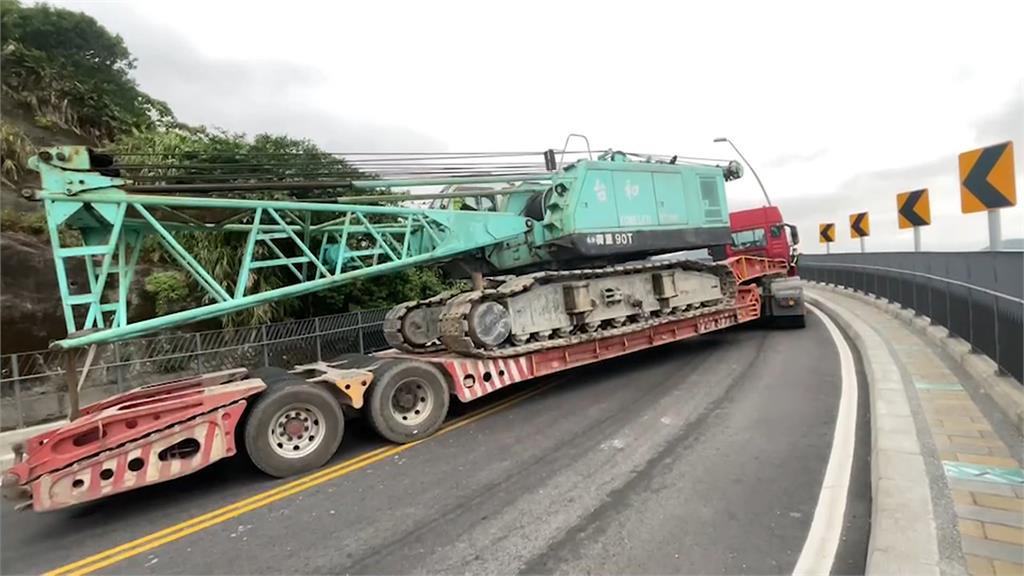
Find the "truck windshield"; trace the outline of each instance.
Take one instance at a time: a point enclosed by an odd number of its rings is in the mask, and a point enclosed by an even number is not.
[[[741,249],[760,248],[766,246],[765,233],[763,229],[754,229],[732,233],[732,246],[736,249]]]

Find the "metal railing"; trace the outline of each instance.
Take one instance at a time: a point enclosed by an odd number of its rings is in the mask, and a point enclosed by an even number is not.
[[[139,339],[98,346],[81,392],[83,402],[92,402],[141,385],[199,373],[237,367],[286,366],[328,359],[350,352],[369,353],[387,348],[382,329],[385,308],[255,326],[190,333],[179,333]],[[15,429],[65,417],[67,413],[65,361],[61,352],[41,350],[0,356],[0,430]],[[80,370],[85,361],[87,349],[74,351],[75,366]]]
[[[929,318],[931,322],[945,327],[953,334],[967,341],[974,350],[985,354],[995,361],[1000,369],[1020,382],[1024,380],[1024,252],[958,252],[954,253],[899,253],[802,255],[799,262],[800,276],[805,279],[852,288],[888,299]]]

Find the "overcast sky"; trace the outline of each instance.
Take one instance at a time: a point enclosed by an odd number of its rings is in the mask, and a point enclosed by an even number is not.
[[[251,133],[269,131],[310,138],[332,151],[537,150],[561,146],[568,132],[586,133],[595,148],[702,156],[735,157],[728,145],[711,143],[716,136],[731,137],[758,171],[773,200],[802,231],[804,253],[823,251],[816,239],[818,222],[835,221],[839,232],[833,251],[857,251],[858,242],[849,238],[847,219],[850,212],[870,210],[873,228],[868,250],[911,250],[912,232],[896,229],[895,193],[925,187],[931,190],[933,225],[922,231],[925,250],[977,249],[987,244],[986,214],[960,215],[957,154],[970,149],[1009,140],[1015,141],[1018,186],[1024,189],[1024,44],[1020,41],[1024,3],[1016,2],[782,2],[450,2],[177,1],[62,1],[57,3],[90,13],[111,30],[122,35],[139,62],[136,76],[144,90],[168,102],[181,120]],[[727,185],[731,209],[760,204],[761,194],[749,170],[745,178]],[[1024,237],[1024,208],[1003,210],[1003,237]]]

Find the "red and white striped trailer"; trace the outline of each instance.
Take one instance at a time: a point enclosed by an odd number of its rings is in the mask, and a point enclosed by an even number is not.
[[[435,432],[445,420],[451,395],[469,403],[510,385],[770,316],[802,319],[802,291],[796,278],[789,277],[787,261],[741,256],[727,260],[739,287],[732,307],[650,322],[644,328],[619,332],[603,338],[505,358],[474,358],[451,355],[407,354],[391,350],[372,355],[347,355],[334,361],[300,365],[288,371],[278,368],[234,369],[137,388],[83,408],[79,417],[63,426],[31,438],[16,448],[16,463],[3,477],[4,496],[39,511],[58,509],[187,475],[241,451],[258,467],[272,476],[285,477],[322,467],[338,449],[344,431],[344,406],[363,414],[383,437],[401,443],[421,439]]]

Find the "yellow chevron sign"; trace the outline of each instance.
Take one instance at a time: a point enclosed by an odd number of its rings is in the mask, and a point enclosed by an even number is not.
[[[922,226],[930,225],[931,221],[929,196],[928,189],[921,189],[913,191],[900,193],[897,196],[898,225],[900,229],[904,229]]]
[[[961,213],[970,213],[1015,206],[1017,202],[1015,185],[1013,147],[1014,142],[1010,141],[966,152],[959,155],[959,166],[961,189]]]
[[[819,242],[823,244],[833,242],[835,241],[835,223],[824,223],[819,225]]]
[[[850,214],[849,218],[850,226],[850,234],[853,239],[870,236],[870,224],[868,212],[858,213]]]

